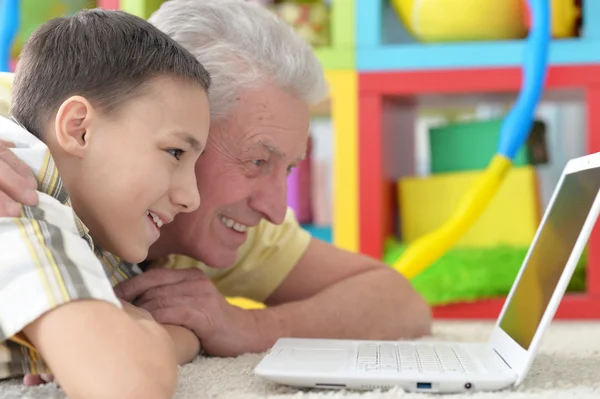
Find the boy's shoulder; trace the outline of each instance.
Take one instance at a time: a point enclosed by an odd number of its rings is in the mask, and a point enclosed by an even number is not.
[[[56,199],[62,204],[67,204],[69,196],[63,184],[58,170],[47,145],[40,140],[15,121],[15,120],[0,116],[0,140],[8,141],[13,143],[16,147],[11,149],[13,153],[31,169],[38,182],[38,191],[47,194]]]

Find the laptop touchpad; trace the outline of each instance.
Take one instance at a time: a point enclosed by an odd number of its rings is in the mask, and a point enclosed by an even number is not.
[[[337,349],[284,349],[278,354],[284,361],[282,366],[289,369],[313,371],[327,371],[331,372],[336,371],[342,368],[346,365],[349,354],[349,350]]]

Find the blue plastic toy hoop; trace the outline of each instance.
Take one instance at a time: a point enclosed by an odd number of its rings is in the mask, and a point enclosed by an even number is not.
[[[20,20],[20,0],[0,0],[0,72],[6,72],[10,71],[11,65],[11,54],[12,46],[18,32]]]
[[[542,95],[546,76],[549,47],[551,34],[549,0],[528,0],[532,22],[531,29],[524,51],[523,68],[523,82],[517,101],[504,120],[501,128],[498,146],[498,153],[512,160],[526,141],[531,130],[534,118],[535,109]]]

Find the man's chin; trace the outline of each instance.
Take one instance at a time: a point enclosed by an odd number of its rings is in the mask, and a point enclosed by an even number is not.
[[[210,248],[208,253],[204,253],[202,257],[199,260],[209,267],[216,269],[225,269],[233,266],[236,262],[239,248],[234,249],[226,248],[219,248],[217,246]]]

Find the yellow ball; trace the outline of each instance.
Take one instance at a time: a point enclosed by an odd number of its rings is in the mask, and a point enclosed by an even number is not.
[[[424,42],[440,42],[463,41],[496,40],[521,38],[525,36],[527,31],[524,19],[524,12],[522,0],[391,0],[394,8],[407,30],[417,39]]]

